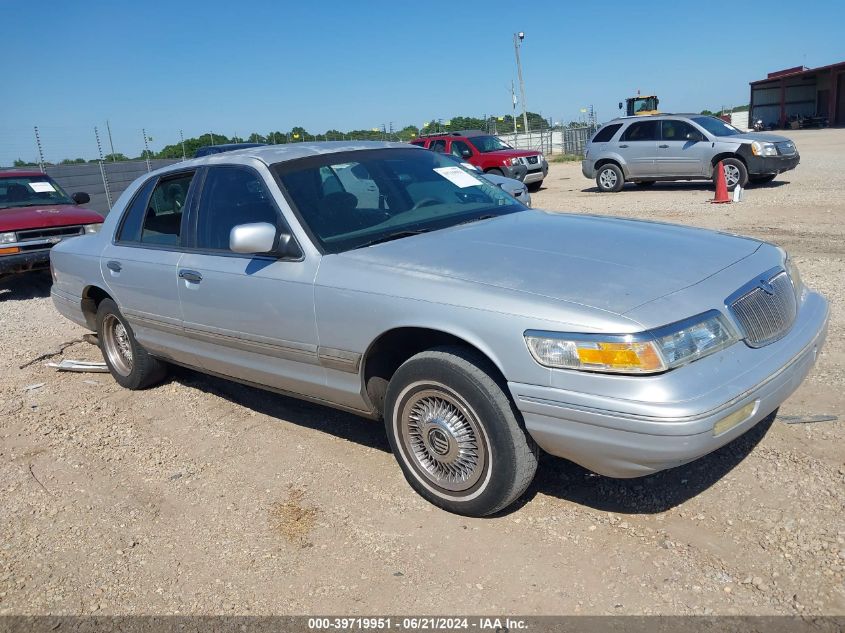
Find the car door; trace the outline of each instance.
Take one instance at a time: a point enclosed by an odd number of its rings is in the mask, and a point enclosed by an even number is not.
[[[313,282],[317,265],[313,258],[281,259],[264,255],[247,255],[232,252],[229,247],[230,229],[241,224],[268,222],[282,230],[287,227],[262,175],[256,168],[243,165],[218,165],[205,169],[197,203],[191,210],[191,236],[187,251],[179,264],[177,285],[184,321],[185,336],[192,341],[199,364],[205,370],[291,392],[319,397],[324,390],[325,372],[318,362],[316,325],[314,315]]]
[[[177,282],[177,266],[182,257],[187,213],[183,213],[192,198],[195,170],[189,170],[152,178],[139,189],[122,217],[113,241],[104,248],[100,261],[102,276],[111,295],[128,321],[138,341],[155,354],[181,362],[192,362],[190,347],[182,337],[182,318]]]
[[[631,123],[623,132],[619,139],[615,144],[618,152],[624,159],[629,177],[636,177],[659,176],[655,171],[655,163],[657,156],[657,149],[659,134],[659,120],[648,119]]]
[[[661,123],[661,136],[658,146],[656,165],[657,174],[676,176],[698,176],[704,173],[704,163],[708,156],[710,148],[703,134],[686,121],[673,119],[663,119]]]

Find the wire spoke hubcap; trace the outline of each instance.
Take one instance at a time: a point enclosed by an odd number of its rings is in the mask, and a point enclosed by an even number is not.
[[[473,413],[457,398],[448,392],[437,389],[428,389],[414,394],[404,405],[401,415],[401,428],[402,440],[408,455],[414,462],[413,466],[429,481],[441,488],[455,492],[469,489],[476,484],[484,471],[487,459],[487,453],[479,424]]]
[[[113,315],[109,314],[103,321],[103,332],[105,352],[112,367],[120,374],[125,376],[131,373],[133,365],[133,357],[131,344],[128,333],[123,323]]]

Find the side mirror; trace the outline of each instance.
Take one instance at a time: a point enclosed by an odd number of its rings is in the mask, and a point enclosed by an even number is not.
[[[290,233],[278,231],[273,224],[263,222],[238,225],[232,228],[230,235],[230,250],[235,253],[250,254],[266,254],[281,257],[296,257],[301,256],[301,252]]]
[[[82,192],[77,192],[70,195],[75,204],[79,205],[86,204],[90,202],[90,197],[88,193]]]
[[[461,156],[465,158],[469,158],[472,156],[472,152],[470,150],[466,149],[465,149],[461,151]]]

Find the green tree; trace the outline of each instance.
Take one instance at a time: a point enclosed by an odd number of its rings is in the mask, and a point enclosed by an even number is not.
[[[38,163],[25,161],[21,159],[16,159],[13,164],[14,164],[14,167],[38,166]]]

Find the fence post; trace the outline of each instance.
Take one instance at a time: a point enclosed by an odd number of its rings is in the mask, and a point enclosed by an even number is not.
[[[43,152],[39,134],[38,127],[34,125],[34,128],[36,143],[39,156],[39,165],[41,173],[45,173],[44,161]]]
[[[110,212],[112,208],[112,202],[109,184],[106,174],[103,162],[103,156],[100,139],[96,125],[94,129],[97,146],[98,150],[99,160],[98,162],[100,170],[108,205],[109,211]]]
[[[142,128],[142,132],[144,140],[145,154],[144,152],[146,163],[148,173],[151,171],[151,165],[149,157],[150,153],[148,143],[148,138],[146,134],[145,128]]]

